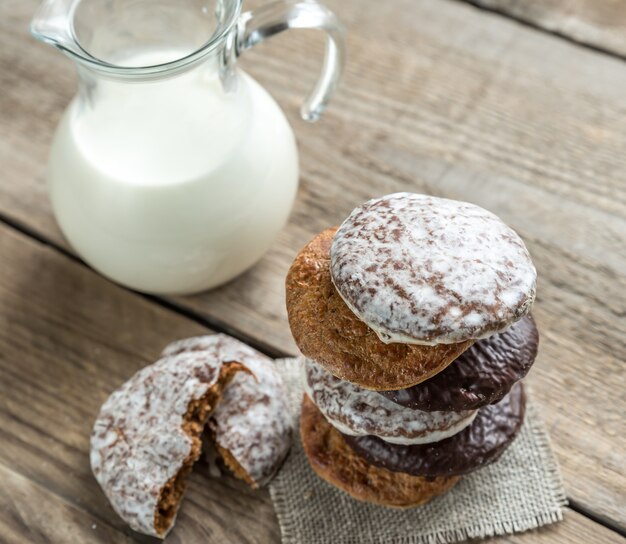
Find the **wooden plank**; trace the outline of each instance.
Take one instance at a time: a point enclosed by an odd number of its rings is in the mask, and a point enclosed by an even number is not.
[[[311,82],[318,62],[311,53],[319,49],[319,36],[307,33],[278,38],[270,45],[251,52],[242,63],[277,97],[288,113],[300,142],[303,178],[299,198],[290,222],[267,257],[254,269],[226,287],[207,294],[174,300],[217,324],[289,353],[295,350],[285,321],[283,279],[293,255],[315,232],[341,221],[354,205],[371,196],[398,190],[422,191],[473,201],[497,212],[526,238],[541,275],[536,314],[544,336],[539,359],[530,380],[552,434],[569,494],[590,509],[626,525],[624,460],[625,442],[623,362],[626,358],[624,325],[626,252],[623,234],[626,230],[625,146],[626,102],[626,64],[458,3],[408,0],[344,2],[328,0],[350,28],[349,61],[343,86],[324,121],[313,127],[296,120],[295,108]],[[75,85],[70,64],[53,51],[28,40],[21,31],[36,2],[10,0],[0,8],[8,16],[0,18],[0,85],[7,91],[0,100],[0,156],[5,182],[0,185],[0,212],[63,245],[49,210],[43,179],[47,147],[54,126]]]
[[[92,523],[100,529],[92,534],[94,540],[112,542],[121,540],[123,535],[142,542],[112,510],[91,473],[88,452],[91,427],[101,404],[111,391],[141,367],[153,361],[163,347],[171,340],[209,331],[136,295],[119,288],[80,265],[54,251],[0,226],[0,396],[0,479],[1,483],[0,524],[33,542],[40,536],[55,542],[87,542],[93,539],[76,537],[91,534]],[[230,479],[211,480],[201,462],[193,476],[179,516],[177,530],[168,542],[225,542],[265,543],[277,540],[278,528],[267,490],[255,492]],[[27,527],[40,533],[27,534]],[[5,476],[7,466],[14,474]]]
[[[626,479],[622,470],[626,449],[625,396],[626,331],[623,318],[626,305],[626,186],[623,182],[626,110],[626,95],[616,89],[626,88],[626,64],[459,4],[423,2],[347,3],[329,1],[351,29],[348,70],[342,90],[322,123],[309,128],[298,121],[292,113],[310,81],[293,78],[293,67],[314,71],[314,38],[285,38],[248,58],[247,68],[282,100],[298,133],[303,163],[303,184],[291,222],[268,257],[242,279],[215,292],[179,301],[214,319],[225,320],[229,315],[244,329],[273,340],[289,352],[293,350],[282,307],[282,279],[294,254],[315,232],[341,221],[355,204],[374,195],[406,189],[473,201],[497,212],[526,238],[541,277],[536,314],[543,334],[540,356],[530,381],[555,444],[569,494],[592,509],[626,525]],[[615,398],[615,403],[599,402],[603,398]]]
[[[618,534],[602,526],[592,522],[587,518],[573,511],[566,509],[565,519],[562,523],[545,527],[518,535],[501,537],[485,540],[471,541],[475,543],[484,542],[491,544],[581,544],[600,543],[623,544],[624,538]]]
[[[15,544],[43,542],[80,542],[109,543],[113,542],[128,543],[134,541],[100,520],[71,504],[30,480],[0,464],[0,480],[2,484],[2,492],[0,496],[0,531],[2,542],[9,544]]]
[[[4,543],[40,542],[73,543],[80,542],[153,542],[129,530],[107,505],[88,467],[88,438],[92,422],[105,395],[140,366],[149,362],[164,343],[175,337],[207,331],[109,283],[82,266],[0,224],[0,252],[5,266],[0,267],[0,482],[0,533]],[[232,479],[210,480],[202,463],[194,470],[176,527],[167,542],[260,542],[266,544],[279,541],[278,527],[266,492],[254,492]],[[493,540],[498,543],[571,542],[592,540],[601,544],[618,542],[619,535],[566,508],[564,522],[524,534]]]
[[[582,43],[626,57],[626,4],[620,0],[464,0],[482,7],[487,8],[543,28]]]
[[[327,2],[345,18],[352,33],[347,77],[338,99],[321,125],[308,128],[291,117],[301,143],[304,178],[298,202],[290,224],[271,253],[256,269],[222,290],[179,301],[221,322],[231,316],[242,328],[279,343],[287,351],[293,350],[282,307],[282,280],[294,253],[317,231],[341,221],[355,204],[377,194],[408,189],[473,201],[497,212],[527,239],[541,277],[536,314],[544,336],[540,356],[530,381],[554,440],[569,494],[592,509],[625,524],[626,479],[623,473],[626,431],[623,362],[626,358],[624,318],[626,271],[626,186],[623,182],[626,110],[626,95],[615,90],[626,88],[626,65],[462,5],[395,1],[370,5]],[[314,67],[310,59],[314,41],[291,38],[289,49],[275,44],[256,54],[248,66],[292,112],[308,82],[295,82],[289,67]],[[603,398],[615,398],[615,403],[599,402]]]

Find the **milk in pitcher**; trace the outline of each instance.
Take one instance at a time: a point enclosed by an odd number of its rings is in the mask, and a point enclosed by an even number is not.
[[[275,34],[294,28],[320,29],[327,38],[320,78],[302,105],[301,114],[306,122],[319,119],[338,83],[344,61],[344,32],[334,13],[313,0],[281,0],[265,4],[254,11],[242,13],[242,0],[43,0],[30,25],[33,36],[56,47],[75,62],[79,79],[78,91],[61,120],[52,143],[47,172],[52,207],[59,226],[74,249],[91,266],[117,283],[145,292],[159,294],[188,294],[218,286],[244,272],[264,255],[289,217],[298,185],[298,154],[292,130],[280,108],[258,83],[238,68],[237,59],[247,50]]]
[[[295,196],[298,180],[298,160],[294,137],[282,111],[265,90],[248,75],[241,73],[235,91],[225,94],[217,71],[204,66],[165,82],[119,83],[111,79],[98,82],[97,107],[90,109],[90,99],[74,101],[65,114],[54,139],[48,175],[52,203],[62,231],[87,262],[111,278],[123,278],[126,285],[149,292],[187,292],[209,288],[243,272],[260,258],[286,221]],[[126,58],[123,62],[131,66],[151,65],[181,56],[177,51],[164,51]]]

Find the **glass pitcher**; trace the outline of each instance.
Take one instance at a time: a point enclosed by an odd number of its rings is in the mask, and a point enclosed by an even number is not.
[[[238,55],[269,36],[291,28],[312,28],[326,31],[326,51],[321,76],[300,110],[306,121],[318,120],[338,83],[344,60],[343,30],[334,13],[312,0],[285,0],[268,4],[253,12],[241,13],[242,0],[45,0],[30,25],[34,37],[55,46],[77,63],[79,90],[61,120],[52,143],[47,175],[53,211],[63,234],[84,260],[104,275],[128,287],[151,293],[192,293],[220,285],[251,267],[266,251],[291,212],[298,182],[298,156],[294,135],[281,109],[260,85],[236,66]]]

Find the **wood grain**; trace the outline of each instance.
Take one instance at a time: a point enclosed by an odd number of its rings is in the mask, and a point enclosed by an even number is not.
[[[22,526],[24,539],[28,534],[25,529],[42,532],[30,534],[28,541],[109,542],[122,541],[121,532],[137,541],[137,535],[128,529],[112,510],[91,473],[88,453],[91,428],[101,404],[111,392],[141,367],[153,361],[163,347],[173,339],[210,332],[190,321],[159,307],[139,296],[120,289],[91,271],[54,251],[0,226],[0,251],[3,261],[0,271],[0,479],[2,483],[0,523]],[[208,477],[206,467],[201,463],[192,478],[178,521],[179,526],[168,542],[233,542],[265,544],[278,538],[278,528],[267,491],[252,492],[244,485],[230,479],[213,480]]]
[[[293,77],[292,70],[314,71],[314,37],[286,38],[247,59],[246,67],[281,99],[299,135],[303,167],[303,183],[293,218],[271,253],[252,271],[226,288],[181,302],[218,321],[236,320],[239,326],[290,351],[294,350],[285,322],[282,302],[283,278],[293,254],[317,231],[342,221],[354,205],[372,196],[399,190],[413,190],[472,201],[493,210],[524,236],[541,275],[536,315],[544,337],[537,365],[529,380],[541,405],[562,465],[568,493],[589,508],[626,525],[626,479],[621,468],[626,460],[626,376],[622,369],[626,354],[626,185],[624,181],[626,95],[615,90],[626,88],[626,64],[460,4],[419,2],[349,3],[329,1],[351,30],[347,76],[329,115],[317,126],[303,126],[292,113],[309,83]]]
[[[5,266],[0,267],[0,477],[0,541],[10,543],[134,542],[158,542],[130,531],[110,508],[89,470],[88,441],[92,422],[105,396],[138,368],[151,361],[163,345],[175,337],[210,332],[104,280],[86,268],[44,246],[0,224],[0,251]],[[166,542],[249,543],[279,542],[279,529],[266,491],[254,492],[230,478],[211,480],[202,461],[193,472],[176,526]],[[514,544],[582,542],[618,543],[619,535],[566,508],[564,522],[538,530],[493,541]]]
[[[626,3],[620,0],[465,0],[482,7],[486,7],[493,10],[543,28],[579,42],[586,44],[626,57]]]
[[[6,544],[17,544],[43,542],[62,542],[131,543],[133,539],[123,534],[98,518],[73,505],[44,487],[0,464],[0,479],[3,488],[0,497],[0,533],[2,542]]]
[[[568,493],[587,508],[626,525],[625,426],[625,386],[626,218],[626,133],[626,64],[459,3],[410,0],[344,2],[327,0],[349,26],[349,60],[344,84],[322,123],[309,127],[295,117],[296,107],[313,80],[320,43],[316,33],[295,33],[249,53],[242,64],[275,95],[288,114],[301,145],[302,184],[295,210],[272,250],[254,269],[226,287],[195,297],[176,298],[174,302],[260,344],[289,353],[296,351],[285,322],[283,277],[296,252],[315,233],[342,220],[354,205],[372,196],[399,190],[421,191],[473,201],[498,213],[525,237],[538,267],[540,280],[536,315],[543,335],[540,356],[530,379],[560,459]],[[45,158],[54,127],[76,86],[70,62],[29,38],[24,30],[37,1],[6,0],[0,7],[0,163],[4,171],[0,191],[0,214],[66,247],[51,217],[44,184]],[[126,335],[137,329],[127,322]]]
[[[588,544],[602,543],[623,544],[624,538],[616,533],[594,523],[589,523],[588,519],[575,512],[566,510],[566,517],[562,525],[552,525],[519,535],[499,537],[485,541],[481,540],[471,541],[475,544],[487,542],[489,544],[516,544],[520,542],[531,544]]]

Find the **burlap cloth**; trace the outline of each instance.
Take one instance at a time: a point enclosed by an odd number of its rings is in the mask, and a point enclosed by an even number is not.
[[[497,462],[461,479],[451,491],[424,506],[406,510],[390,509],[357,501],[320,479],[309,466],[296,430],[293,448],[282,469],[270,485],[270,492],[281,529],[283,544],[441,544],[524,531],[561,520],[566,499],[558,468],[546,432],[529,402],[525,423],[516,440]],[[301,359],[282,359],[276,362],[289,388],[291,410],[297,430],[302,394]]]

